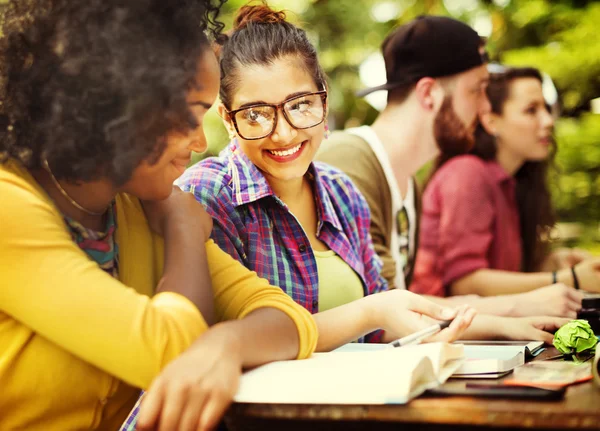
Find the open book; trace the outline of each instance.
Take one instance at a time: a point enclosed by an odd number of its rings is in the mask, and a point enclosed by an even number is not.
[[[262,403],[315,404],[402,404],[421,394],[426,390],[437,386],[446,381],[453,372],[461,365],[463,357],[463,349],[461,345],[453,345],[445,343],[432,343],[398,348],[385,348],[360,351],[337,351],[326,353],[317,353],[305,360],[274,362],[249,371],[242,376],[238,392],[234,398],[235,402]]]

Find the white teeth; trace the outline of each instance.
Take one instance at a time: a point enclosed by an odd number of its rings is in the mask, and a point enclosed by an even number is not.
[[[289,156],[294,154],[300,150],[302,144],[300,144],[288,150],[283,151],[269,150],[269,152],[275,155],[280,157]]]

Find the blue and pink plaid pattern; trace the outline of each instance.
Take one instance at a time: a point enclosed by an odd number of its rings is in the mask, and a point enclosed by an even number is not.
[[[120,427],[119,431],[135,431],[139,412],[140,405],[142,400],[142,396],[140,396],[126,420]],[[142,394],[143,396],[143,391]]]
[[[187,170],[177,183],[183,190],[191,192],[205,207],[214,220],[213,238],[220,247],[242,263],[275,286],[279,286],[298,303],[313,313],[318,312],[318,279],[317,264],[309,240],[300,224],[287,207],[274,193],[263,175],[239,148],[235,139],[219,156],[206,159]],[[308,172],[313,176],[318,217],[317,237],[344,260],[362,279],[365,296],[388,289],[386,282],[380,275],[381,262],[375,252],[369,232],[370,214],[366,201],[348,177],[339,170],[320,162],[314,162]],[[377,342],[382,334],[378,331],[366,337],[369,342]]]

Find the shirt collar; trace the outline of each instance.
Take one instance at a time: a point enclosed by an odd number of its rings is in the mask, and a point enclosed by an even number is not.
[[[512,184],[512,183],[516,182],[515,178],[507,173],[497,161],[493,160],[487,163],[490,170],[490,174],[494,179],[497,183],[501,184],[506,183]]]
[[[272,196],[279,201],[263,174],[251,161],[241,149],[235,138],[220,155],[227,160],[231,182],[233,203],[235,207],[252,203],[266,197]],[[328,222],[338,230],[342,232],[342,226],[326,188],[326,179],[314,163],[310,163],[308,174],[313,181],[313,187],[315,192],[318,221],[323,222]]]
[[[249,159],[239,146],[237,139],[233,139],[220,156],[224,158],[227,162],[231,180],[233,203],[236,207],[254,202],[265,197],[274,196],[274,193],[264,176],[260,171]]]
[[[318,219],[321,222],[328,222],[339,231],[343,231],[342,226],[335,210],[335,207],[326,188],[326,185],[330,187],[333,186],[326,181],[326,178],[315,163],[311,163],[308,172],[314,179],[313,184],[313,188],[315,192]]]

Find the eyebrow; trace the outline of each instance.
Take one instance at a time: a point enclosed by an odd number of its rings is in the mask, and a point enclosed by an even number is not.
[[[192,106],[201,106],[208,110],[212,107],[211,106],[213,105],[203,101],[194,101],[189,103],[191,107]]]
[[[243,104],[239,107],[234,110],[237,110],[244,109],[244,108],[257,105],[274,105],[274,103],[269,103],[264,101],[258,100],[260,101],[254,101]],[[313,91],[299,91],[301,92],[297,92],[289,94],[288,94],[284,100],[285,101],[286,101],[292,98],[308,94],[313,93]]]

